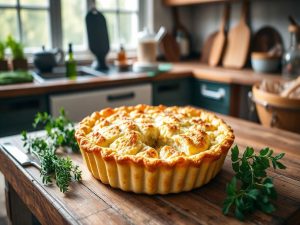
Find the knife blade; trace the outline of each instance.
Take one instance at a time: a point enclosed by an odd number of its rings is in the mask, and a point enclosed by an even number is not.
[[[8,142],[4,143],[0,143],[0,147],[7,152],[21,165],[25,167],[28,166],[33,166],[39,169],[41,169],[40,163],[30,154],[27,154],[12,144]]]

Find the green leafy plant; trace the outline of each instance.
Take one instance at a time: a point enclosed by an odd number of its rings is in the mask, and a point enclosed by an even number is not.
[[[6,43],[7,47],[9,47],[10,48],[12,53],[13,59],[22,59],[26,58],[24,56],[24,48],[22,44],[18,42],[10,35],[7,38]]]
[[[266,213],[274,212],[275,208],[271,201],[272,199],[276,199],[277,194],[271,177],[267,176],[266,170],[270,167],[277,169],[284,169],[286,168],[279,160],[284,157],[284,153],[274,156],[273,155],[273,150],[266,148],[260,150],[259,154],[255,154],[253,148],[249,147],[248,146],[240,158],[238,146],[234,146],[231,150],[232,167],[236,174],[227,185],[226,190],[227,196],[223,204],[223,212],[226,216],[231,210],[234,211],[235,217],[240,220],[244,220],[246,215],[253,212],[258,209]]]
[[[0,60],[4,60],[5,56],[5,44],[4,43],[0,41]]]
[[[48,113],[38,113],[35,118],[33,125],[35,128],[39,125],[43,125],[47,133],[46,137],[38,137],[32,138],[28,136],[26,131],[22,131],[22,139],[24,143],[24,147],[26,147],[29,152],[35,154],[39,158],[41,165],[41,169],[40,173],[44,184],[51,184],[55,179],[56,183],[62,193],[67,192],[69,185],[73,178],[76,182],[81,180],[81,172],[78,166],[73,164],[73,163],[69,157],[62,158],[58,156],[57,151],[60,148],[70,148],[74,152],[78,152],[79,148],[74,136],[75,131],[74,126],[70,121],[66,118],[64,110],[61,110],[60,115],[56,118],[51,117]]]

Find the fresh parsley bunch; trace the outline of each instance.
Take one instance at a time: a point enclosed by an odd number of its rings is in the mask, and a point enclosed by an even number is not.
[[[48,184],[52,183],[54,178],[56,180],[56,184],[59,188],[61,192],[65,193],[67,191],[72,178],[77,181],[81,181],[81,172],[78,166],[73,164],[73,163],[69,157],[64,158],[60,157],[56,154],[57,149],[63,147],[71,148],[73,152],[77,152],[79,148],[74,135],[75,132],[74,125],[66,118],[64,110],[61,110],[59,117],[55,118],[46,113],[38,113],[35,118],[33,125],[35,128],[39,125],[43,125],[47,133],[47,137],[36,137],[34,138],[28,137],[27,132],[23,131],[22,134],[22,139],[24,143],[24,147],[26,147],[28,151],[34,154],[39,158],[41,165],[41,169],[40,173],[44,184]]]
[[[239,148],[236,146],[231,149],[232,167],[236,174],[227,185],[226,190],[227,196],[223,204],[223,212],[226,216],[230,210],[233,210],[236,218],[240,220],[244,220],[246,214],[251,213],[255,210],[258,209],[266,213],[274,212],[275,208],[270,199],[276,199],[277,194],[271,177],[268,177],[266,171],[269,167],[273,167],[275,169],[284,169],[286,168],[279,160],[284,157],[284,153],[274,156],[273,155],[273,150],[266,148],[260,150],[259,154],[255,154],[253,148],[247,147],[242,156],[243,157],[239,157]]]

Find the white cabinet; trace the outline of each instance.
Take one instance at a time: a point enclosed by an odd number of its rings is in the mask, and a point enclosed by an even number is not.
[[[152,101],[152,91],[151,84],[142,84],[138,85],[114,88],[102,90],[88,91],[76,93],[59,94],[50,96],[50,111],[53,116],[58,116],[61,108],[64,108],[68,116],[71,120],[76,122],[80,121],[85,117],[91,114],[92,112],[100,110],[107,107],[111,107],[126,106],[140,104],[147,104],[151,105]]]

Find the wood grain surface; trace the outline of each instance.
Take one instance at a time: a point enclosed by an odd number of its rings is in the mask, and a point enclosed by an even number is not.
[[[266,128],[256,124],[224,116],[220,116],[233,128],[236,137],[235,142],[242,149],[248,145],[254,147],[256,151],[266,146],[271,147],[276,153],[285,152],[286,156],[281,161],[287,166],[287,170],[270,170],[268,174],[274,177],[274,182],[279,195],[275,204],[278,210],[270,215],[257,211],[243,223],[230,216],[224,216],[221,211],[225,193],[226,183],[232,178],[233,174],[229,154],[226,159],[222,170],[210,183],[198,189],[188,192],[166,195],[155,195],[151,196],[124,192],[105,185],[93,178],[83,163],[81,155],[73,154],[69,156],[79,165],[83,172],[83,180],[81,184],[72,183],[70,193],[62,194],[55,185],[45,186],[41,183],[39,171],[32,167],[23,168],[4,151],[0,149],[0,170],[19,196],[40,221],[43,224],[299,224],[300,214],[300,156],[299,152],[300,140],[300,135],[276,129]],[[10,141],[21,147],[20,136],[14,136],[2,139],[0,141]]]

